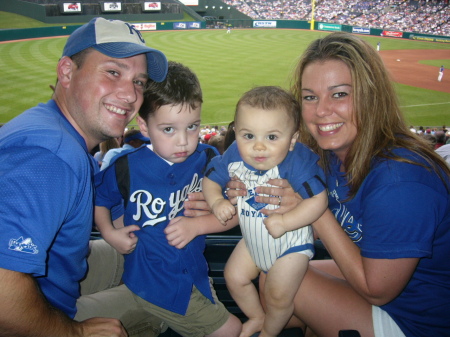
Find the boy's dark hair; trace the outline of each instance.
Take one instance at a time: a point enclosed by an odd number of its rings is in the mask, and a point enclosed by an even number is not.
[[[189,68],[179,63],[172,61],[168,61],[168,71],[166,79],[161,82],[150,81],[144,93],[144,100],[139,112],[139,116],[145,120],[158,109],[162,106],[167,105],[172,105],[185,104],[189,105],[193,110],[203,103],[202,92],[198,77]]]
[[[298,131],[300,120],[300,105],[296,98],[289,92],[277,86],[259,86],[248,91],[241,97],[236,106],[234,121],[236,121],[239,111],[242,105],[246,105],[257,108],[264,109],[262,110],[284,109],[293,122],[294,131]]]

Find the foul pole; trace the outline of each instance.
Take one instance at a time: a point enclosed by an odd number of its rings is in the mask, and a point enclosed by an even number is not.
[[[311,0],[312,11],[311,12],[310,30],[314,30],[314,25],[315,19],[314,21],[315,13],[314,15],[315,9],[315,0]]]

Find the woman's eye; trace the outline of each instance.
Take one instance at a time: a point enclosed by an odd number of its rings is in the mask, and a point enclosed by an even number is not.
[[[334,93],[333,96],[335,98],[340,98],[344,97],[348,95],[348,93],[344,92],[336,92],[338,93]]]
[[[303,96],[303,100],[307,101],[311,101],[316,99],[316,97],[311,95],[307,95],[309,96]]]

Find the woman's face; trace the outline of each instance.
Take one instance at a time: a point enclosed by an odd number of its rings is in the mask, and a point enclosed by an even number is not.
[[[329,60],[322,62],[315,62],[311,63],[305,67],[302,77],[302,97],[301,101],[302,107],[302,117],[309,131],[322,149],[333,151],[338,157],[343,162],[357,134],[357,128],[353,119],[353,90],[351,74],[350,70],[345,63],[339,60]]]

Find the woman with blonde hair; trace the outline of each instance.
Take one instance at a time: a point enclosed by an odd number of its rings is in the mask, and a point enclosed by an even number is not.
[[[307,336],[337,336],[340,330],[357,330],[363,337],[448,336],[450,325],[448,314],[450,310],[450,169],[424,140],[410,132],[402,114],[389,74],[377,52],[361,38],[347,33],[333,33],[311,43],[301,58],[295,71],[293,89],[302,106],[300,140],[319,154],[327,179],[329,208],[320,219],[312,224],[316,235],[321,239],[333,259],[312,261],[296,295],[293,324],[303,327]],[[261,211],[268,215],[274,212],[285,213],[301,200],[293,192],[286,180],[272,180],[273,187],[258,188],[257,192],[269,196],[258,196],[255,201],[282,205],[275,211]],[[228,197],[246,194],[241,182],[233,181],[228,184]],[[261,287],[265,286],[265,275],[261,274]]]

